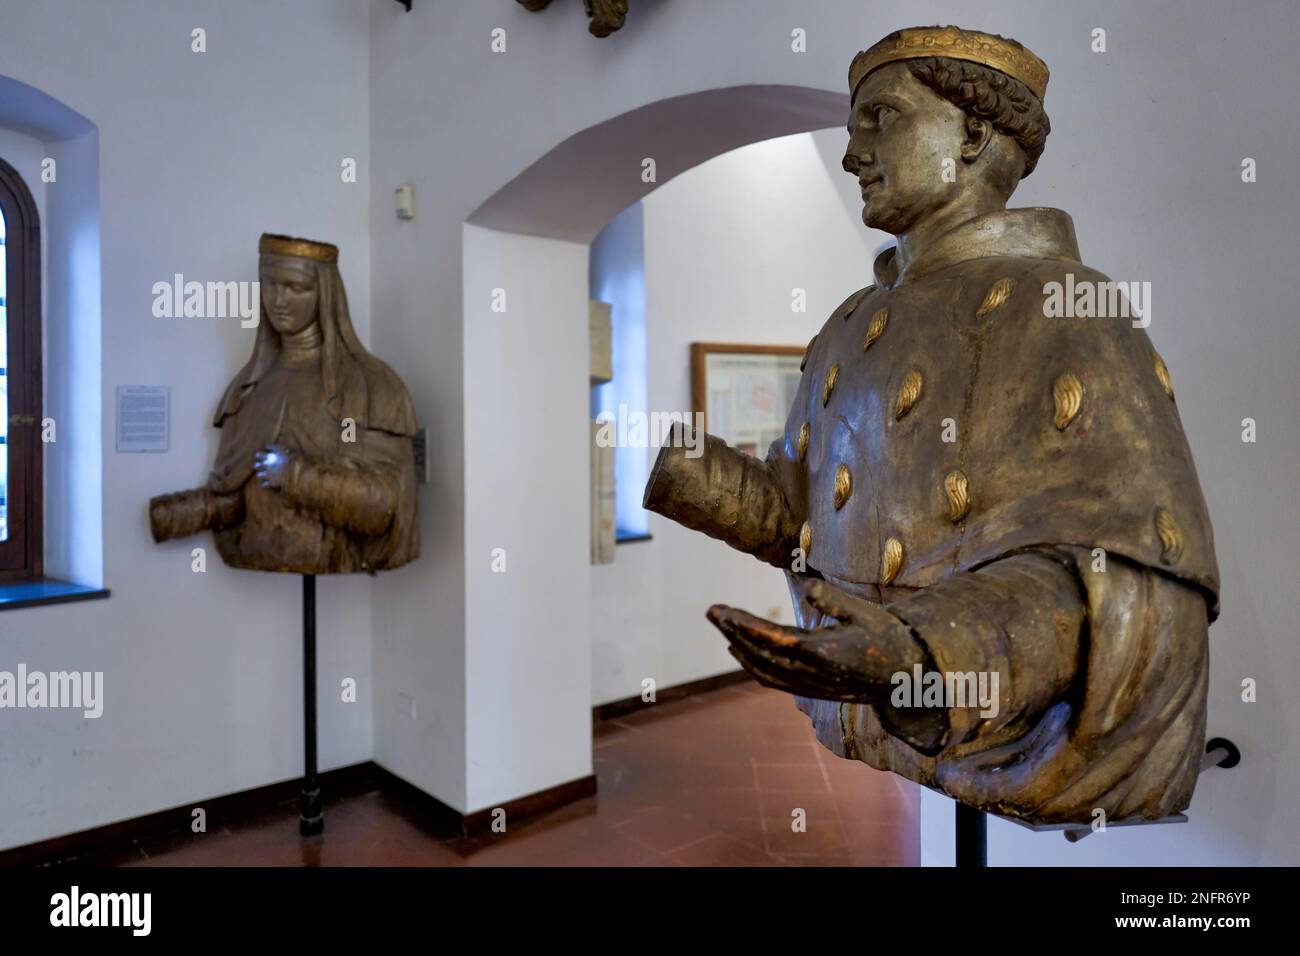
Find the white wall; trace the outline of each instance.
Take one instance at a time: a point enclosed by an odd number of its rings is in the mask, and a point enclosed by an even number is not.
[[[99,134],[93,129],[82,134],[45,143],[44,154],[54,161],[57,179],[46,187],[49,199],[42,224],[43,261],[44,417],[54,420],[57,438],[44,449],[45,573],[50,577],[93,586],[104,586],[104,525],[102,411],[103,341],[100,206]]]
[[[691,412],[690,343],[698,341],[793,345],[802,348],[844,298],[872,281],[871,264],[877,245],[890,237],[862,227],[856,181],[840,168],[844,133],[830,130],[763,141],[721,155],[671,180],[644,199],[648,411]],[[724,640],[703,615],[710,603],[728,603],[790,623],[792,618],[788,588],[781,572],[668,520],[651,515],[651,541],[619,545],[614,564],[590,567],[593,702],[599,704],[641,694],[641,680],[652,677],[661,688],[737,669]],[[807,290],[807,311],[792,312],[792,290]]]
[[[462,808],[474,811],[591,774],[591,702],[587,575],[572,573],[589,561],[589,486],[587,246],[465,226],[465,343],[467,356],[493,357],[510,370],[510,379],[498,379],[496,369],[473,362],[466,368],[466,534],[463,561],[473,572],[468,577],[466,675],[468,769]],[[504,311],[493,311],[496,289],[505,294]]]
[[[209,538],[155,546],[149,538],[146,511],[149,496],[203,482],[219,437],[209,420],[223,388],[251,350],[252,332],[231,321],[154,319],[151,285],[178,272],[203,280],[255,280],[256,242],[262,230],[303,234],[337,242],[355,319],[364,339],[369,328],[368,151],[368,10],[348,0],[293,0],[259,5],[200,0],[182,5],[142,0],[3,0],[0,4],[0,72],[59,99],[98,127],[102,306],[102,377],[81,379],[101,403],[103,582],[113,593],[108,600],[0,612],[0,668],[104,671],[106,710],[97,721],[68,710],[5,710],[0,717],[0,847],[8,847],[294,776],[301,772],[300,585],[295,577],[232,571],[222,565]],[[319,585],[320,763],[325,768],[367,759],[372,753],[369,581],[358,578],[331,578]],[[112,398],[118,384],[158,384],[172,387],[172,446],[166,455],[116,455]],[[95,156],[69,149],[60,158],[60,183]],[[361,160],[362,184],[342,184],[339,164],[346,155]],[[338,688],[344,675],[358,679],[360,703],[340,704]],[[210,549],[207,574],[191,573],[190,549],[199,544]],[[207,28],[207,53],[191,53],[191,29]],[[45,205],[52,211],[59,183],[48,185]]]

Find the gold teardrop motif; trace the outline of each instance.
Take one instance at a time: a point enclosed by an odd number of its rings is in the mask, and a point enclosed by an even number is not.
[[[848,320],[853,314],[861,302],[875,291],[875,286],[871,285],[856,292],[841,303],[832,314],[832,318],[838,317],[843,320]]]
[[[1154,356],[1154,366],[1156,375],[1163,389],[1169,398],[1173,401],[1174,395],[1170,374],[1165,363],[1157,352]]]
[[[810,435],[810,424],[805,421],[801,426],[798,435],[798,456],[800,461],[805,461]]]
[[[834,506],[836,510],[841,509],[850,496],[852,489],[852,478],[849,468],[844,464],[840,464],[836,470],[834,480]]]
[[[891,537],[886,540],[883,556],[881,578],[880,584],[884,586],[891,584],[898,574],[902,567],[904,552],[902,542],[896,538]]]
[[[827,374],[824,385],[822,403],[824,407],[827,405],[835,386],[839,371],[839,364],[832,365]]]
[[[1003,305],[1012,293],[1017,281],[1009,276],[996,281],[990,288],[976,312],[976,318],[984,318]]]
[[[922,377],[919,371],[913,370],[906,375],[900,388],[896,404],[895,413],[896,420],[903,418],[914,406],[922,391]]]
[[[888,322],[889,310],[885,307],[876,311],[871,319],[863,346],[864,351],[870,348],[882,335]]]
[[[945,477],[944,486],[948,499],[950,511],[950,520],[955,523],[963,519],[967,514],[969,510],[968,480],[964,473],[959,470],[954,470]]]
[[[801,528],[799,536],[799,546],[803,552],[805,559],[810,555],[812,542],[812,530],[809,522],[805,521]]]
[[[1181,531],[1171,513],[1163,508],[1157,508],[1155,512],[1155,527],[1162,544],[1161,561],[1167,564],[1175,563],[1181,556],[1183,549],[1183,539]]]
[[[1054,424],[1058,430],[1065,430],[1077,416],[1081,408],[1085,390],[1081,382],[1072,374],[1066,373],[1056,378],[1053,383],[1052,390],[1055,407]]]
[[[800,367],[800,372],[804,371],[810,354],[817,337],[815,333],[814,335],[809,341],[801,360]]]

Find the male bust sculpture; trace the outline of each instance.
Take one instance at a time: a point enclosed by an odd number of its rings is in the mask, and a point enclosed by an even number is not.
[[[865,224],[894,233],[898,244],[876,258],[875,283],[853,294],[835,311],[806,350],[803,379],[783,436],[762,462],[707,436],[703,457],[687,458],[682,447],[664,447],[646,488],[645,506],[787,570],[800,627],[786,627],[722,605],[708,610],[740,662],[762,683],[794,693],[824,746],[902,775],[986,811],[1040,823],[1162,818],[1188,807],[1204,747],[1208,624],[1217,614],[1218,578],[1211,527],[1164,363],[1131,318],[1048,318],[1044,309],[1048,283],[1108,281],[1080,263],[1071,217],[1055,208],[1006,209],[1007,199],[1039,160],[1050,127],[1043,106],[1048,68],[1018,42],[982,33],[933,26],[894,33],[854,58],[850,73],[852,107],[844,168],[861,182]],[[897,695],[906,678],[939,674],[953,695]],[[975,704],[973,677],[996,675],[994,706]]]
[[[239,568],[309,574],[371,572],[398,567],[416,558],[419,550],[413,446],[416,424],[410,396],[396,373],[364,349],[353,329],[334,245],[268,234],[260,240],[261,313],[252,357],[227,388],[212,423],[223,430],[215,464],[206,486],[153,498],[149,506],[152,537],[159,542],[211,529],[215,532],[218,549],[226,564]]]

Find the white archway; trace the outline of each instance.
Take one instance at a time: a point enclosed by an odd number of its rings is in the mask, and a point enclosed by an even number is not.
[[[845,124],[848,94],[795,86],[750,85],[711,90],[659,101],[614,117],[571,136],[525,168],[475,209],[463,228],[467,754],[467,809],[473,811],[591,775],[589,492],[587,275],[589,243],[614,215],[682,172],[748,143]],[[643,159],[655,160],[655,182],[643,181]],[[505,574],[493,570],[492,554],[504,556]],[[491,764],[474,761],[474,753],[494,753]]]
[[[467,222],[494,230],[588,243],[617,213],[681,173],[713,157],[751,143],[846,124],[849,107],[848,93],[788,85],[747,85],[710,90],[661,100],[619,115],[574,134],[531,163],[469,215]],[[656,180],[647,183],[642,177],[643,160],[655,160]]]

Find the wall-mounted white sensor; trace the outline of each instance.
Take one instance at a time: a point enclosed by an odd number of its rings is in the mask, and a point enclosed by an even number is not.
[[[398,187],[395,191],[395,208],[398,218],[405,220],[413,219],[415,214],[414,205],[414,188],[412,184],[408,183]]]

